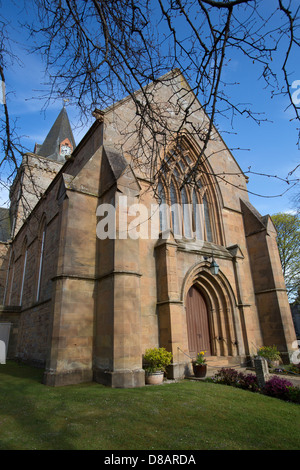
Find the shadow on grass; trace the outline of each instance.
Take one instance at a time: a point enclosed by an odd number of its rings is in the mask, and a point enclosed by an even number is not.
[[[7,364],[0,365],[0,450],[22,450],[41,449],[46,450],[73,449],[72,440],[76,435],[68,427],[64,414],[65,406],[58,392],[42,384],[43,369],[33,367],[8,360]]]
[[[41,383],[43,378],[44,369],[39,367],[33,367],[21,362],[9,360],[6,364],[0,364],[0,379],[4,375],[19,378],[31,380]]]

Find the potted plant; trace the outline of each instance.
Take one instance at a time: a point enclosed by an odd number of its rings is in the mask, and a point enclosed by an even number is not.
[[[204,377],[206,376],[207,368],[206,360],[205,355],[204,357],[206,351],[203,351],[199,353],[198,352],[197,357],[192,363],[193,370],[195,377]]]
[[[271,367],[275,367],[279,366],[281,359],[280,354],[276,346],[275,345],[271,346],[264,346],[258,349],[258,356],[264,357],[267,361],[269,366]]]
[[[151,348],[146,350],[144,356],[144,363],[143,367],[145,371],[145,379],[147,384],[158,384],[163,382],[164,375],[167,366],[171,363],[172,359],[172,353],[167,351],[165,348],[161,347],[162,348]]]

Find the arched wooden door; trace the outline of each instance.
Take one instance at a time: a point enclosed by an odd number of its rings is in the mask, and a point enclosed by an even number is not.
[[[191,357],[196,357],[200,351],[206,351],[207,356],[211,355],[211,346],[209,329],[208,312],[205,300],[199,291],[194,285],[189,290],[187,295],[186,306],[187,327],[189,351]]]

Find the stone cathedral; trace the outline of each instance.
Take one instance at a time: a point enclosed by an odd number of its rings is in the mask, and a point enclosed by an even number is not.
[[[145,163],[136,164],[138,152],[137,131],[139,120],[133,100],[129,97],[110,107],[94,113],[94,122],[80,143],[76,145],[65,107],[60,113],[43,143],[25,155],[10,191],[10,209],[1,208],[0,236],[1,262],[0,280],[1,296],[0,323],[11,322],[8,357],[44,368],[44,383],[53,386],[93,381],[113,387],[136,387],[144,385],[143,354],[149,347],[164,347],[174,355],[168,371],[169,378],[181,378],[191,374],[191,360],[201,351],[205,351],[208,365],[245,365],[261,346],[276,344],[286,363],[296,338],[282,272],[276,240],[276,232],[269,215],[262,216],[249,202],[246,179],[235,159],[217,132],[209,143],[204,159],[192,184],[183,186],[179,183],[194,165],[204,143],[194,128],[206,118],[196,99],[191,100],[190,107],[195,109],[181,130],[180,139],[173,139],[171,134],[166,136],[167,144],[162,147],[161,158],[164,164],[157,192],[153,190],[152,180]],[[121,237],[118,223],[114,225],[115,237],[98,236],[99,222],[99,207],[113,207],[118,215],[125,199],[129,208],[136,204],[148,207],[157,203],[157,193],[163,201],[182,207],[187,203],[190,210],[182,217],[175,211],[168,212],[168,204],[163,204],[164,210],[160,210],[158,235],[154,237]],[[183,75],[178,71],[171,71],[162,83],[148,85],[159,107],[164,110],[171,128],[179,128],[181,116],[174,108],[180,97],[186,100],[192,93]],[[226,173],[226,180],[215,176]],[[168,219],[170,230],[163,229]],[[133,219],[128,212],[127,225]],[[197,216],[198,207],[202,208],[201,215]]]

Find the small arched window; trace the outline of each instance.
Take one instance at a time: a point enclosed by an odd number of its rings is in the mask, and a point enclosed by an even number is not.
[[[23,244],[22,255],[23,260],[22,261],[22,275],[21,282],[20,295],[19,304],[20,306],[22,305],[24,286],[26,273],[27,261],[27,256],[28,252],[27,247],[27,240],[25,240]]]
[[[12,290],[14,281],[15,265],[15,256],[13,252],[12,253],[10,259],[10,261],[7,279],[6,290],[4,298],[4,304],[9,305],[11,305]]]
[[[43,262],[45,245],[46,227],[46,221],[44,220],[41,225],[41,227],[39,235],[39,249],[38,254],[39,252],[38,261],[38,265],[37,282],[36,297],[36,301],[40,301],[41,289],[42,274],[43,266]]]

